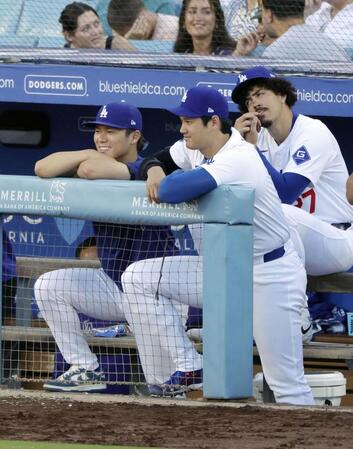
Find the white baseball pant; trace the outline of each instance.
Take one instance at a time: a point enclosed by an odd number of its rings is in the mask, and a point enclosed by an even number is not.
[[[49,327],[62,354],[67,363],[79,366],[92,371],[98,367],[97,356],[90,350],[80,325],[78,313],[83,313],[91,317],[104,320],[115,321],[125,320],[122,305],[123,294],[111,278],[101,269],[73,268],[75,269],[62,269],[46,273],[39,277],[35,284],[34,290],[37,303],[40,310]],[[158,353],[157,359],[161,365],[156,364],[156,370],[164,379],[175,366],[169,363],[169,358],[162,353]],[[156,352],[160,347],[155,344]]]
[[[305,268],[308,275],[325,275],[349,270],[353,265],[353,228],[352,226],[346,230],[339,229],[332,225],[321,220],[315,216],[303,210],[291,205],[282,204],[282,208],[289,225],[292,239],[296,249],[299,255],[305,264]]]
[[[125,314],[134,331],[142,364],[147,382],[151,384],[160,384],[161,380],[155,370],[156,365],[160,364],[154,345],[158,339],[161,349],[157,353],[168,352],[175,363],[177,370],[186,371],[202,369],[202,356],[198,354],[186,335],[179,317],[174,308],[171,300],[202,308],[202,258],[198,256],[177,256],[139,261],[129,266],[122,277],[123,286],[125,293],[123,304]],[[284,257],[266,263],[257,259],[254,260],[254,313],[253,318],[254,336],[259,352],[265,377],[278,403],[310,405],[314,403],[312,392],[304,377],[301,326],[301,312],[306,303],[305,289],[306,285],[306,274],[302,263],[289,240]],[[234,325],[243,318],[234,316]]]

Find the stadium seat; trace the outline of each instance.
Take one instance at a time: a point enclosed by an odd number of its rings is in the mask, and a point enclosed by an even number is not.
[[[29,48],[36,47],[38,42],[38,38],[34,36],[24,36],[8,35],[4,36],[0,35],[0,47],[24,47]]]
[[[169,53],[173,53],[173,51],[174,41],[170,40],[130,40],[130,41],[140,52],[153,53],[162,53],[164,54]]]
[[[17,34],[21,36],[61,36],[61,27],[58,21],[61,11],[69,1],[67,0],[53,0],[47,1],[29,0],[25,0],[23,9],[17,31]]]
[[[55,48],[63,48],[66,42],[63,36],[43,36],[39,38],[37,46],[40,48],[50,48],[48,47]]]
[[[17,28],[20,17],[22,10],[23,4],[23,0],[0,0],[0,9],[1,13],[0,26],[0,35],[8,35],[16,33]]]

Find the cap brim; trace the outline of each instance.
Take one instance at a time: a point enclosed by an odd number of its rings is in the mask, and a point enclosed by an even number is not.
[[[93,127],[98,125],[110,127],[112,128],[123,129],[121,126],[117,126],[116,124],[108,122],[99,121],[95,120],[97,121],[86,121],[82,122],[82,126],[88,128]]]
[[[267,80],[271,78],[272,77],[259,76],[257,77],[251,78],[245,81],[244,81],[233,89],[231,97],[234,103],[239,104],[244,91],[248,89],[250,85],[255,84],[259,80]]]
[[[178,108],[166,109],[170,112],[175,115],[183,117],[194,118],[198,118],[201,116],[200,113],[193,112],[181,105],[182,106],[176,107]]]
[[[258,79],[264,79],[262,78],[254,78],[243,82],[234,88],[232,92],[232,97],[231,97],[234,103],[239,104],[240,101],[242,96],[243,91],[245,91],[248,87],[251,82]]]

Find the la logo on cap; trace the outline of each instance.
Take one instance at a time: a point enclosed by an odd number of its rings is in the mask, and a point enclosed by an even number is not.
[[[136,123],[132,118],[130,124],[132,125],[136,125]]]
[[[108,110],[106,109],[106,105],[104,105],[102,110],[100,114],[100,118],[106,118],[108,115]]]
[[[247,76],[244,74],[240,74],[238,78],[239,79],[239,83],[241,83],[247,80]]]
[[[209,106],[207,112],[210,113],[214,113],[214,110],[210,107]]]
[[[187,97],[187,93],[188,92],[184,93],[183,98],[182,96],[181,102],[184,103],[186,101]]]

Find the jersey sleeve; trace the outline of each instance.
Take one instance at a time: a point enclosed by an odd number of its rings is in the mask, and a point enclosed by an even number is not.
[[[186,147],[185,143],[183,139],[181,139],[171,146],[170,150],[170,154],[176,165],[182,169],[183,170],[189,170],[193,168],[191,159],[190,158],[189,153]]]
[[[259,161],[259,157],[256,152],[255,148],[243,148],[218,154],[212,160],[202,164],[202,168],[206,170],[213,178],[218,185],[227,184],[249,185],[253,186],[256,185],[256,176],[252,161],[257,165]]]

